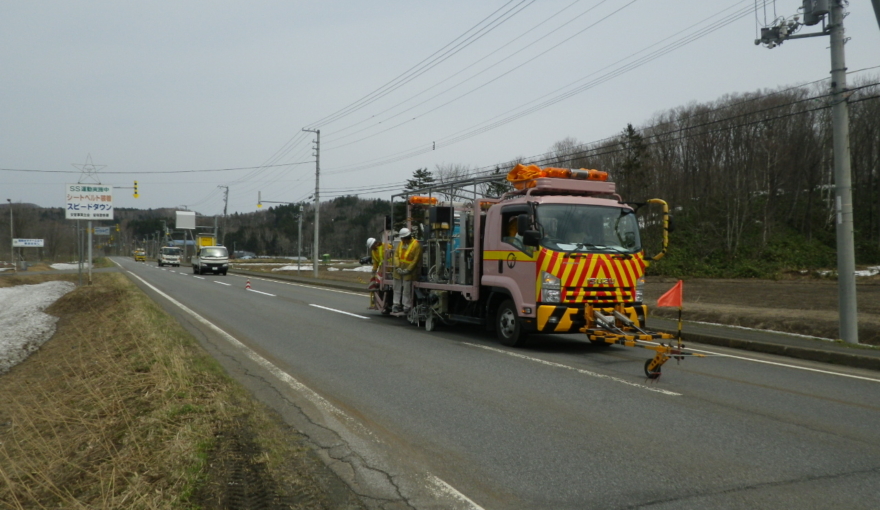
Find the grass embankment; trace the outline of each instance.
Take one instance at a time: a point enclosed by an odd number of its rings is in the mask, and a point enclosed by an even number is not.
[[[46,312],[61,317],[55,336],[33,355],[0,379],[0,508],[117,508],[142,509],[177,508],[331,508],[334,496],[321,491],[326,469],[298,435],[238,386],[178,323],[120,274],[98,274],[93,285],[80,287],[58,300]],[[0,278],[0,286],[38,283],[52,278],[45,275]],[[59,275],[54,278],[71,280],[76,277]]]

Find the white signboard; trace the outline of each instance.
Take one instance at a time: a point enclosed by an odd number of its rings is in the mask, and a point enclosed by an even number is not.
[[[94,234],[96,235],[100,235],[109,236],[110,234],[110,227],[95,227],[94,230]]]
[[[114,220],[112,196],[112,186],[98,184],[67,184],[65,190],[66,200],[65,219],[104,220]]]
[[[13,238],[13,247],[44,247],[44,239],[25,239]]]
[[[176,222],[175,229],[185,229],[196,230],[196,213],[191,211],[176,211]]]

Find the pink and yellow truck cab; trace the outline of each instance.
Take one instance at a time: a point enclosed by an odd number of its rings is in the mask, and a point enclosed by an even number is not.
[[[417,233],[423,248],[421,274],[414,284],[414,304],[407,319],[432,331],[438,325],[468,323],[494,330],[501,344],[519,346],[529,333],[581,333],[593,342],[651,348],[658,353],[647,376],[659,375],[659,366],[672,354],[682,354],[681,350],[650,346],[674,337],[665,333],[652,333],[645,330],[646,305],[641,300],[646,266],[666,254],[670,218],[665,201],[654,199],[645,202],[662,231],[662,241],[656,254],[647,259],[641,240],[639,218],[634,207],[623,201],[605,172],[518,165],[506,177],[514,188],[494,198],[481,193],[495,177],[470,179],[428,187],[392,197],[406,200],[406,218],[394,220],[394,208],[386,221],[385,242],[396,243],[393,227],[404,226]],[[387,314],[391,300],[392,257],[386,257],[380,289],[376,294],[380,310]]]

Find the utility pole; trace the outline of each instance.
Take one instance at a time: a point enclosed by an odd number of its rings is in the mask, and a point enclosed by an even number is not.
[[[844,20],[844,0],[805,0],[803,6],[804,24],[800,23],[797,15],[790,20],[782,20],[774,26],[761,28],[761,37],[754,44],[765,44],[769,49],[781,45],[784,40],[830,35],[831,56],[831,92],[836,225],[837,258],[839,303],[839,333],[842,340],[854,344],[858,344],[858,328],[855,274],[855,260],[849,128],[848,93],[846,82]],[[822,22],[822,32],[798,35],[792,35],[803,26],[813,26]],[[826,15],[830,18],[826,27]]]
[[[298,254],[297,258],[298,266],[297,273],[299,277],[300,274],[301,259],[302,247],[302,232],[303,210],[303,206],[299,205],[298,230]]]
[[[228,204],[229,186],[219,186],[219,188],[224,188],[224,208],[223,213],[224,217],[222,239],[221,237],[220,244],[225,246],[225,236],[227,229],[227,214]]]
[[[15,258],[14,245],[13,215],[12,203],[12,199],[7,199],[8,203],[9,210],[10,216],[10,259],[13,266],[13,272],[17,274],[17,267]]]
[[[302,131],[316,133],[315,151],[316,163],[316,178],[314,199],[315,209],[314,239],[313,254],[313,275],[316,280],[318,277],[319,239],[320,211],[319,179],[320,173],[320,129],[314,130],[304,128]]]

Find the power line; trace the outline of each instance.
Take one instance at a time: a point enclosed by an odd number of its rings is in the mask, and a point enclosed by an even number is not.
[[[830,105],[823,105],[818,107],[755,120],[711,130],[694,133],[694,129],[733,120],[747,116],[751,116],[788,106],[830,97],[831,93],[806,98],[739,115],[683,127],[679,132],[687,134],[672,138],[658,139],[658,135],[649,135],[656,141],[645,141],[646,146],[683,140],[720,132],[733,130],[790,117],[828,109]],[[330,188],[331,192],[328,196],[341,196],[352,193],[374,193],[397,190],[404,186],[406,181],[376,185],[348,188]],[[607,147],[594,147],[571,153],[565,156],[595,157],[622,152],[626,148],[617,148],[613,149]],[[524,159],[531,164],[540,164],[552,161],[556,156],[549,156],[537,160],[538,155]],[[477,176],[489,174],[497,170],[497,164],[483,170],[477,168],[469,176]],[[853,103],[880,98],[880,94],[850,100]],[[880,81],[852,89],[854,91],[880,85]],[[698,115],[716,112],[725,108],[720,108],[702,112]],[[617,137],[611,137],[600,141],[612,140]],[[591,142],[583,145],[592,145],[598,142]],[[651,126],[652,130],[658,126]]]
[[[499,61],[483,69],[478,73],[435,95],[428,99],[373,125],[343,136],[338,136],[339,134],[382,115],[414,99],[440,85],[452,79],[514,43],[522,41],[522,34],[518,33],[506,43],[458,71],[444,78],[440,81],[404,100],[376,114],[342,128],[338,128],[334,130],[337,136],[328,138],[328,142],[343,139],[372,128],[381,123],[394,118],[463,84],[473,79],[537,43],[545,41],[550,34],[558,33],[564,27],[592,11],[608,0],[602,0],[580,14],[570,18],[564,23],[546,33],[536,37],[536,39]],[[574,1],[529,29],[524,33],[533,34],[536,29],[570,8],[581,0]]]
[[[499,80],[530,63],[601,23],[627,8],[638,0],[631,0],[630,2],[594,22],[588,26],[522,63],[508,70],[486,82],[464,93],[410,119],[401,122],[395,125],[373,134],[350,142],[332,147],[334,149],[343,147],[360,142],[402,126],[449,105]],[[393,118],[424,104],[429,101],[471,79],[470,78],[450,88],[390,118]],[[473,76],[472,78],[493,67],[494,65]],[[505,59],[496,64],[501,64]]]
[[[427,144],[381,158],[367,164],[360,163],[327,171],[326,174],[347,173],[393,163],[429,152],[437,148],[451,145],[486,132],[555,104],[632,70],[669,53],[749,14],[752,10],[747,6],[695,32],[678,39],[669,44],[619,68],[613,70],[571,90],[559,94],[524,110],[522,108],[552,94],[557,93],[594,76],[594,74],[584,77],[530,102],[515,108],[458,133],[437,139],[435,143]],[[664,41],[703,23],[744,2],[740,1],[660,41]],[[656,42],[604,68],[608,69],[654,47]]]
[[[374,102],[438,65],[496,28],[532,4],[536,0],[529,0],[525,6],[520,7],[527,0],[522,0],[475,32],[460,42],[455,43],[461,39],[508,6],[514,0],[511,0],[485,18],[448,44],[397,77],[362,98],[330,115],[308,125],[324,126],[336,121]]]
[[[142,175],[165,174],[201,173],[210,172],[222,172],[248,170],[264,168],[263,165],[258,167],[244,167],[211,169],[187,170],[159,171],[112,171],[106,172],[102,171],[100,175],[108,175],[112,174],[121,175]],[[59,173],[63,174],[72,173],[79,174],[79,171],[57,170],[24,169],[6,168],[0,168],[0,171],[22,172],[31,173]],[[298,162],[275,165],[268,165],[271,167],[285,167],[313,163],[308,160],[303,162]]]

